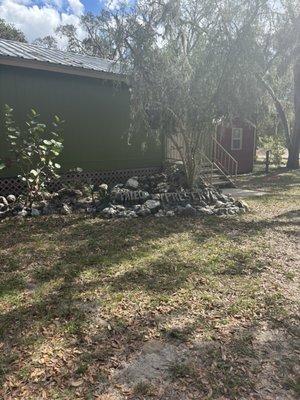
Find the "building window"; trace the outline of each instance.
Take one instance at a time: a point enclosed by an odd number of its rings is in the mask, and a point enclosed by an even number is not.
[[[242,148],[243,133],[243,129],[241,128],[232,128],[232,134],[231,149],[234,150],[241,150]]]

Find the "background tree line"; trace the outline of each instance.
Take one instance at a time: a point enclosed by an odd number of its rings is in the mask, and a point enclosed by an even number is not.
[[[116,8],[104,8],[99,15],[87,14],[81,17],[81,26],[86,36],[81,39],[76,28],[71,25],[59,26],[56,35],[67,39],[67,50],[93,55],[122,62],[122,67],[129,73],[132,98],[132,113],[131,140],[139,140],[144,143],[159,137],[162,130],[170,139],[181,155],[189,182],[194,181],[199,155],[206,138],[212,131],[218,121],[238,116],[249,121],[265,136],[282,138],[289,153],[287,167],[291,169],[299,168],[300,128],[300,9],[298,0],[255,0],[251,1],[235,0],[220,1],[214,0],[172,0],[139,0],[129,7],[128,2],[122,3]],[[0,36],[16,40],[24,40],[24,34],[0,21]],[[58,48],[56,37],[49,37],[37,39],[37,44],[50,48]]]

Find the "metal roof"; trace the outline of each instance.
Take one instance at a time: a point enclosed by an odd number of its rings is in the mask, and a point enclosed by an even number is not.
[[[118,75],[122,75],[120,65],[116,62],[92,56],[85,55],[62,51],[60,50],[46,49],[42,47],[26,43],[24,43],[8,40],[0,39],[0,57],[8,57],[15,60],[18,59],[47,63],[51,65],[61,66],[73,68],[79,68],[86,70]]]

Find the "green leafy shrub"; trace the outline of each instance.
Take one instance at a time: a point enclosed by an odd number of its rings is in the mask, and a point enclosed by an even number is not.
[[[24,129],[20,129],[15,122],[12,108],[7,105],[5,107],[5,123],[7,138],[9,145],[9,151],[11,152],[20,172],[19,178],[26,183],[27,191],[27,203],[31,203],[36,199],[42,197],[47,190],[46,187],[48,182],[59,177],[58,172],[61,166],[55,161],[62,151],[63,147],[61,132],[61,127],[63,123],[58,116],[55,116],[50,129],[47,125],[39,121],[40,116],[33,108],[28,115],[28,120]],[[4,168],[4,163],[0,161],[0,165]]]
[[[283,138],[278,135],[273,135],[275,136],[265,136],[260,139],[260,146],[266,150],[270,150],[271,151],[270,158],[271,163],[275,165],[277,167],[281,166],[281,165],[283,161],[283,157],[286,149],[284,145],[284,141]]]

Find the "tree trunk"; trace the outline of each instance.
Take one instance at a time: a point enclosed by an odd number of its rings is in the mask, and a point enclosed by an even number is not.
[[[296,64],[295,63],[294,70],[294,96],[295,118],[295,123],[292,135],[291,136],[291,142],[289,148],[289,153],[287,165],[287,169],[299,169],[299,163],[300,141],[300,58]]]

